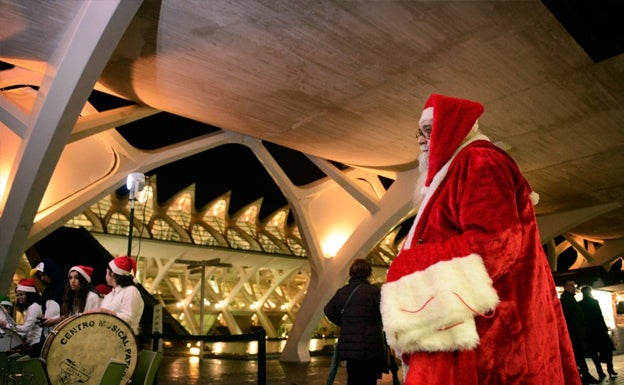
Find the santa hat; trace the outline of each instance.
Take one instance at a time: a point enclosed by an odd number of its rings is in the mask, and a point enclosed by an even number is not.
[[[112,288],[109,286],[105,284],[100,284],[95,287],[96,292],[97,290],[101,295],[106,295],[112,291]]]
[[[37,293],[37,291],[35,287],[35,284],[34,279],[30,278],[31,279],[21,279],[18,283],[16,289],[16,291]]]
[[[0,296],[0,305],[7,306],[13,306],[13,304],[8,296]]]
[[[68,278],[71,271],[75,271],[85,278],[85,279],[89,284],[91,281],[91,277],[93,272],[93,268],[86,266],[81,265],[77,265],[70,268],[68,274]]]
[[[136,266],[136,260],[130,257],[126,256],[121,256],[115,258],[109,262],[109,266],[112,272],[118,275],[125,276],[133,276],[136,272],[137,267]]]
[[[432,94],[426,102],[423,111],[420,122],[427,119],[433,119],[432,130],[429,142],[429,163],[427,177],[425,182],[425,186],[429,186],[434,176],[446,163],[452,156],[455,151],[460,145],[484,111],[483,105],[477,102],[436,94]]]

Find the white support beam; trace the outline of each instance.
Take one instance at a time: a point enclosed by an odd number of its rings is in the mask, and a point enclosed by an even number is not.
[[[538,227],[542,244],[544,244],[561,234],[587,221],[600,215],[618,208],[621,206],[620,203],[613,203],[603,204],[554,214],[537,216]]]
[[[592,264],[594,261],[594,259],[591,254],[587,251],[583,245],[579,244],[575,238],[567,234],[563,234],[564,238],[572,245],[574,249],[584,257],[588,264]]]
[[[5,94],[7,92],[2,92],[0,95],[0,121],[2,122],[19,137],[23,139],[27,135],[29,115],[12,102]]]
[[[131,105],[101,112],[95,114],[91,114],[80,117],[74,127],[67,143],[73,142],[109,129],[124,125],[143,118],[156,114],[159,110],[144,106]]]
[[[59,227],[63,225],[72,217],[85,210],[92,204],[115,191],[119,186],[124,185],[127,175],[132,172],[146,172],[166,164],[227,143],[235,142],[239,136],[226,132],[219,132],[213,133],[165,147],[155,151],[142,151],[130,146],[114,129],[98,134],[113,147],[118,156],[118,166],[112,173],[102,180],[94,181],[89,187],[75,193],[55,205],[54,211],[33,225],[26,244],[26,248],[34,244]]]
[[[68,25],[61,40],[54,42],[55,48],[46,68],[46,72],[28,121],[28,127],[22,136],[23,142],[7,185],[8,190],[0,223],[0,293],[8,290],[19,259],[22,255],[40,203],[62,151],[81,110],[113,51],[142,2],[141,0],[124,1],[120,0],[101,1],[94,0],[77,3],[75,18]]]
[[[607,240],[602,247],[599,248],[593,256],[595,264],[606,266],[619,257],[624,256],[624,239],[618,239],[614,240]]]
[[[328,161],[310,155],[306,155],[312,162],[346,191],[361,204],[371,213],[377,212],[380,208],[378,204],[378,200],[360,188],[340,170]]]

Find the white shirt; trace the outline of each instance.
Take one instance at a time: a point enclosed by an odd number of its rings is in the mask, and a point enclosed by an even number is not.
[[[16,326],[16,330],[24,339],[26,344],[33,345],[40,342],[42,328],[39,324],[38,318],[42,317],[42,307],[37,303],[33,303],[23,312],[24,323]]]
[[[84,309],[81,313],[75,306],[70,312],[70,316],[79,315],[80,315],[88,310],[97,308],[101,307],[102,299],[98,294],[92,291],[89,291],[86,300]]]
[[[59,304],[55,301],[50,299],[46,301],[46,308],[44,318],[48,319],[52,319],[60,317],[60,308]],[[46,338],[54,327],[54,326],[43,326],[43,334]]]
[[[124,287],[118,286],[114,287],[110,293],[105,296],[101,303],[101,307],[115,312],[117,316],[130,325],[135,334],[139,334],[139,324],[144,308],[144,303],[140,293],[136,287],[132,285]]]

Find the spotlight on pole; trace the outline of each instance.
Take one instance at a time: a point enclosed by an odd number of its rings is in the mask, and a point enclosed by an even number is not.
[[[134,216],[135,202],[137,198],[138,193],[144,189],[145,185],[145,175],[137,172],[138,173],[132,173],[127,176],[126,182],[126,186],[129,190],[130,210],[130,215],[129,222],[130,220],[128,243],[127,254],[130,258],[131,252],[133,229],[133,222]]]
[[[129,199],[132,201],[136,200],[138,193],[144,189],[145,185],[145,175],[137,172],[138,173],[132,173],[127,176],[126,182],[126,186],[130,193]]]

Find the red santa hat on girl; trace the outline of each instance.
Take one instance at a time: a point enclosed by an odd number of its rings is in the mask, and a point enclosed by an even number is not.
[[[484,106],[480,103],[468,100],[436,94],[432,94],[426,102],[421,116],[420,123],[428,119],[433,119],[432,130],[429,142],[429,162],[427,176],[424,186],[429,186],[434,176],[446,163],[452,156],[455,151],[460,145],[484,111]]]
[[[136,260],[128,256],[121,256],[115,258],[109,262],[109,267],[113,273],[123,276],[135,276],[137,268]]]
[[[68,278],[71,271],[75,271],[78,273],[89,283],[91,282],[91,277],[94,269],[88,266],[79,265],[71,267],[68,273]]]
[[[37,293],[37,291],[35,287],[35,284],[34,279],[30,278],[31,279],[21,279],[18,283],[16,289],[16,291]]]

